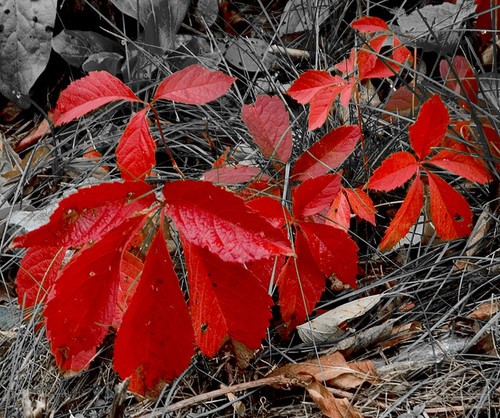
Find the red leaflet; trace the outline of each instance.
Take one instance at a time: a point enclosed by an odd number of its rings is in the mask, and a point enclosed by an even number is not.
[[[152,167],[156,165],[155,153],[156,149],[156,145],[149,130],[148,121],[146,116],[148,109],[143,109],[134,115],[129,122],[120,139],[119,144],[116,150],[117,165],[121,172],[122,178],[126,181],[131,181],[144,180],[146,176],[150,175]]]
[[[241,118],[246,125],[254,141],[259,147],[263,155],[269,158],[273,157],[278,159],[283,162],[287,162],[290,157],[292,148],[292,134],[290,124],[289,115],[280,99],[276,96],[259,95],[253,105],[243,105]]]
[[[436,94],[422,105],[416,122],[409,127],[409,134],[410,142],[419,160],[423,160],[431,152],[431,148],[439,145],[443,139],[447,131],[450,119],[448,111],[438,95]]]
[[[325,71],[312,70],[308,70],[296,79],[286,93],[297,101],[298,103],[303,104],[309,103],[314,96],[323,89],[329,87],[339,85],[345,83],[345,80],[338,76],[333,76],[329,73]]]
[[[344,60],[335,65],[335,68],[339,71],[345,74],[351,73],[354,71],[356,64],[356,50],[353,48],[350,53],[347,59]]]
[[[325,223],[327,225],[347,230],[349,230],[350,224],[350,218],[351,212],[350,208],[349,203],[346,196],[343,192],[338,193],[329,210],[326,216],[327,219]]]
[[[341,84],[325,87],[312,97],[309,103],[310,105],[308,121],[308,130],[313,130],[323,125],[327,119],[334,101],[337,96],[342,93],[345,86],[345,81]],[[350,90],[349,92],[349,99],[350,97]]]
[[[270,308],[273,302],[267,291],[256,278],[241,264],[225,262],[207,250],[191,244],[188,240],[182,239],[188,273],[188,280],[190,291],[190,308],[197,345],[205,355],[212,357],[228,341],[236,341],[251,349],[260,348],[262,339],[266,337],[266,332],[271,316]]]
[[[57,364],[62,370],[77,372],[87,368],[95,354],[97,347],[101,344],[109,329],[115,316],[119,290],[121,260],[125,245],[134,231],[140,227],[145,217],[135,217],[124,222],[107,234],[99,241],[76,254],[73,258],[62,270],[50,294],[44,311],[47,336]]]
[[[418,172],[417,171],[417,176],[412,183],[404,200],[400,208],[391,222],[378,248],[382,251],[390,249],[400,241],[408,232],[410,228],[417,220],[423,205],[423,185]]]
[[[137,212],[150,207],[155,200],[155,197],[150,186],[143,182],[129,183],[112,182],[81,188],[75,193],[61,200],[58,207],[51,216],[49,223],[35,230],[16,238],[13,242],[14,247],[53,246],[78,247],[99,239],[106,233]]]
[[[401,186],[411,178],[419,168],[419,164],[413,155],[405,151],[401,151],[393,154],[383,161],[380,167],[376,169],[369,181],[367,187],[374,190],[385,191],[389,191]]]
[[[73,82],[61,93],[56,106],[54,117],[54,124],[57,126],[67,123],[82,116],[91,111],[111,102],[121,100],[135,102],[142,101],[121,81],[106,71],[90,72],[87,76]]]
[[[345,231],[328,225],[306,222],[300,222],[298,225],[307,239],[311,253],[320,270],[327,276],[335,275],[342,282],[356,288],[356,276],[358,269],[357,265],[358,259],[357,253],[358,248],[355,243]]]
[[[302,219],[308,216],[314,215],[321,212],[328,207],[339,193],[341,186],[341,178],[336,174],[329,174],[306,180],[295,189],[293,193],[293,202],[292,211],[296,219]]]
[[[267,222],[248,208],[242,199],[227,191],[208,182],[200,182],[188,180],[168,183],[164,186],[163,192],[167,206],[166,211],[167,215],[172,217],[177,228],[184,236],[186,240],[194,244],[208,249],[225,261],[244,263],[251,260],[265,258],[278,254],[289,255],[293,254],[285,235],[279,230],[274,228]]]
[[[287,221],[290,221],[291,217],[287,209],[282,205],[278,199],[267,196],[256,198],[249,200],[246,204],[248,207],[265,219],[272,225],[276,228],[280,228],[284,227]]]
[[[52,286],[55,281],[66,252],[66,248],[62,247],[37,246],[28,249],[20,264],[20,268],[17,274],[16,281],[18,300],[19,305],[28,308],[45,301]]]
[[[472,219],[472,213],[467,202],[464,197],[460,194],[441,178],[427,171],[429,181],[430,203],[431,218],[435,229],[440,238],[447,240],[459,238],[466,236],[471,233]]]
[[[268,180],[271,178],[266,174],[261,172],[261,170],[257,167],[240,164],[235,166],[227,166],[216,167],[204,173],[203,180],[215,183],[230,185],[250,182],[254,180],[258,177],[262,180]]]
[[[389,30],[389,28],[384,20],[377,17],[368,16],[364,16],[356,20],[351,23],[351,27],[361,33],[371,33],[381,31],[385,31]]]
[[[351,208],[354,213],[360,218],[374,225],[376,224],[375,217],[376,209],[371,199],[364,191],[359,188],[355,189],[350,189],[344,188],[343,190],[347,197]]]
[[[357,125],[340,126],[333,130],[314,144],[298,158],[292,170],[292,175],[295,180],[304,180],[325,174],[332,169],[337,168],[352,152],[361,137],[361,128]]]
[[[157,397],[165,383],[171,381],[182,373],[189,364],[194,353],[194,336],[188,311],[163,235],[158,232],[149,249],[139,284],[131,302],[123,318],[123,323],[117,333],[114,352],[114,366],[122,379],[131,377],[129,389],[136,393],[150,397]]]
[[[295,241],[295,248],[297,257],[288,259],[279,276],[277,282],[279,290],[279,301],[281,314],[284,322],[287,326],[289,331],[293,330],[295,326],[303,322],[312,311],[319,300],[325,288],[326,281],[325,276],[319,269],[309,250],[309,245],[306,239],[302,233],[298,230]]]
[[[122,257],[120,269],[120,277],[119,290],[116,310],[114,319],[113,320],[113,326],[117,327],[121,325],[124,313],[127,309],[136,290],[139,279],[144,267],[143,261],[129,251],[125,251]]]
[[[196,64],[174,73],[165,79],[159,86],[154,96],[153,101],[160,100],[160,99],[174,101],[187,104],[196,104],[201,105],[215,100],[228,92],[229,89],[236,79],[225,74],[219,71],[213,71]]]
[[[380,35],[370,41],[368,45],[363,47],[358,53],[358,59],[357,59],[359,75],[360,80],[372,78],[392,77],[399,67],[396,65],[387,61],[383,61],[376,55],[380,54],[382,47],[387,38],[387,35]]]
[[[462,95],[470,100],[472,103],[477,104],[478,82],[475,76],[474,72],[466,58],[462,56],[455,55],[451,63],[455,73],[452,72],[447,61],[443,59],[440,63],[440,71],[441,77],[445,80],[446,86],[457,93]],[[461,103],[466,107],[468,107],[467,102],[461,101]]]

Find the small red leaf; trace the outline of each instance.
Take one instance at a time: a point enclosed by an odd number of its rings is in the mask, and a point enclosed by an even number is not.
[[[329,174],[306,180],[295,189],[292,195],[293,197],[292,211],[295,218],[299,219],[319,213],[331,205],[333,201],[339,192],[341,187],[341,178],[336,174]]]
[[[88,75],[71,83],[61,94],[58,100],[54,116],[54,124],[57,126],[67,123],[82,116],[91,111],[111,102],[121,100],[132,102],[140,102],[141,100],[121,81],[106,71],[90,72]]]
[[[188,366],[194,353],[194,336],[186,303],[178,282],[164,237],[161,233],[157,233],[148,251],[140,281],[132,300],[123,318],[123,322],[117,333],[114,352],[114,366],[122,379],[131,377],[129,389],[136,393],[150,397],[157,397],[165,383],[169,382],[180,375]]]
[[[321,90],[327,87],[334,86],[340,84],[344,84],[345,80],[338,76],[333,76],[329,73],[325,71],[312,70],[308,70],[296,79],[286,93],[297,101],[298,103],[303,104],[309,103],[314,96]]]
[[[225,166],[215,167],[204,173],[203,180],[215,183],[230,185],[250,182],[254,180],[258,177],[262,180],[268,180],[271,178],[266,174],[261,172],[261,170],[257,167],[240,164],[235,166]]]
[[[347,189],[343,189],[348,199],[351,208],[354,213],[360,218],[374,225],[376,224],[375,217],[376,209],[370,197],[364,191],[359,188],[355,189],[349,189],[345,188]]]
[[[62,270],[50,294],[44,311],[47,336],[58,365],[62,370],[77,372],[87,368],[95,354],[97,348],[103,341],[115,316],[119,290],[121,258],[127,241],[144,220],[144,216],[129,219],[108,233],[99,241],[76,254],[73,258]]]
[[[431,163],[436,166],[458,175],[470,181],[482,184],[490,182],[492,178],[488,170],[482,162],[481,160],[470,155],[470,151],[465,147],[458,145],[456,145],[457,150],[443,150],[425,162]]]
[[[126,219],[138,212],[151,206],[155,199],[150,186],[142,182],[128,183],[112,182],[81,188],[75,193],[63,199],[50,218],[49,223],[24,235],[14,238],[13,247],[52,246],[78,247],[99,239],[107,232],[119,225]]]
[[[353,48],[350,53],[348,58],[342,61],[335,65],[335,68],[339,71],[345,74],[351,73],[354,71],[356,62],[356,50]]]
[[[134,115],[127,125],[120,139],[119,144],[116,150],[117,165],[121,172],[122,178],[126,181],[131,181],[144,180],[146,176],[150,175],[152,169],[156,164],[155,153],[156,149],[156,145],[149,130],[148,121],[146,116],[148,109],[143,109]]]
[[[379,246],[380,251],[384,251],[390,249],[396,245],[408,232],[412,225],[416,223],[423,205],[423,185],[418,173],[417,176],[411,185],[405,198],[400,208],[391,222]]]
[[[276,228],[281,228],[285,226],[286,222],[292,219],[287,209],[281,203],[278,199],[267,196],[260,197],[249,200],[246,204],[252,210],[257,213],[272,225]]]
[[[447,87],[459,94],[460,94],[469,99],[472,103],[477,104],[478,82],[473,70],[466,58],[457,54],[453,59],[451,63],[455,73],[452,72],[447,61],[443,59],[440,63],[440,73]],[[462,103],[468,107],[467,103],[462,101]]]
[[[299,227],[307,239],[311,253],[316,263],[322,272],[327,276],[335,275],[340,281],[355,288],[357,287],[356,280],[358,256],[357,254],[358,248],[355,243],[345,231],[328,225],[306,222],[300,222]]]
[[[343,192],[338,193],[329,210],[326,216],[327,220],[326,220],[325,224],[338,228],[349,230],[350,224],[350,218],[351,212],[350,208],[349,203],[346,196]]]
[[[401,151],[393,154],[384,160],[380,167],[376,169],[369,181],[367,187],[374,190],[385,191],[389,191],[401,186],[409,180],[415,173],[420,166],[413,155],[405,151]]]
[[[251,349],[260,348],[262,339],[266,337],[266,332],[271,316],[272,299],[257,278],[252,275],[243,265],[237,263],[225,262],[215,255],[205,249],[198,247],[183,239],[183,245],[188,273],[188,280],[190,291],[190,308],[197,345],[206,356],[213,357],[226,341],[236,341]]]
[[[399,65],[385,61],[384,63],[383,59],[377,56],[380,52],[387,38],[387,35],[381,35],[371,40],[368,46],[363,47],[358,53],[357,64],[358,62],[359,79],[362,80],[372,78],[378,78],[391,77],[399,70]]]
[[[167,183],[164,187],[163,192],[167,206],[167,214],[172,217],[176,226],[182,233],[186,240],[194,244],[208,249],[226,261],[243,263],[251,260],[265,258],[278,254],[289,255],[293,253],[285,236],[280,230],[276,229],[246,206],[241,198],[208,182],[186,180]]]
[[[310,109],[308,119],[308,130],[313,130],[323,125],[327,119],[334,101],[338,95],[342,92],[346,83],[342,78],[342,83],[324,88],[314,95],[310,101]]]
[[[243,105],[241,118],[246,125],[254,141],[259,147],[264,156],[276,158],[283,162],[287,162],[290,157],[292,148],[292,133],[290,127],[289,115],[282,101],[276,96],[261,95],[257,97],[256,102],[252,105]]]
[[[174,101],[182,103],[199,105],[207,103],[217,99],[227,93],[233,83],[236,79],[225,74],[219,71],[213,71],[196,64],[174,73],[165,79],[159,86],[154,96],[154,100],[161,100],[159,99]]]
[[[314,144],[298,158],[292,170],[292,176],[294,176],[294,180],[304,180],[325,174],[332,169],[337,168],[353,151],[361,136],[361,128],[357,125],[340,126],[333,130]]]
[[[432,222],[437,233],[442,240],[450,240],[467,236],[471,233],[472,219],[472,213],[466,199],[451,186],[439,177],[427,171],[429,182],[430,207]]]
[[[56,279],[66,252],[66,248],[62,247],[54,247],[42,246],[29,248],[22,260],[17,274],[16,281],[18,300],[19,305],[25,308],[25,309],[45,301],[52,286]]]
[[[411,144],[419,160],[423,160],[430,152],[432,147],[437,147],[445,137],[450,119],[448,111],[438,95],[436,94],[422,105],[416,122],[409,127],[409,135]]]
[[[389,28],[385,21],[377,17],[369,16],[364,16],[356,20],[351,23],[351,27],[361,33],[372,33],[380,31],[388,31]]]

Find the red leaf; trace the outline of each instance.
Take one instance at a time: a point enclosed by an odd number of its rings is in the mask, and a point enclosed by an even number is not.
[[[301,219],[321,212],[328,207],[339,193],[341,186],[341,178],[336,174],[329,174],[306,180],[295,189],[293,193],[293,200],[292,211],[296,219]]]
[[[39,303],[44,302],[56,278],[64,258],[67,248],[61,247],[36,246],[28,249],[20,264],[16,279],[17,292],[19,305],[26,309]]]
[[[356,288],[356,276],[358,269],[357,263],[358,259],[357,253],[358,248],[355,243],[345,231],[328,225],[306,222],[300,222],[299,227],[306,237],[308,242],[311,253],[316,263],[322,272],[327,276],[335,275],[342,282]]]
[[[357,143],[361,137],[361,128],[357,125],[337,127],[314,144],[298,158],[292,170],[292,176],[294,176],[294,180],[304,180],[325,174],[332,169],[337,168],[353,151]]]
[[[124,312],[126,311],[136,290],[139,279],[144,267],[144,262],[129,251],[124,252],[121,263],[120,270],[120,278],[118,299],[117,303],[117,307],[113,321],[114,326],[120,326],[122,322]]]
[[[327,119],[334,101],[338,95],[342,92],[346,84],[342,78],[342,83],[324,88],[314,95],[310,101],[310,109],[308,119],[308,130],[313,130],[323,125]]]
[[[187,306],[174,269],[164,237],[161,233],[157,233],[148,251],[140,281],[132,300],[123,318],[123,322],[117,333],[114,352],[114,366],[122,379],[131,377],[129,390],[150,397],[157,397],[165,383],[171,381],[182,373],[188,366],[194,353],[194,336]]]
[[[277,282],[279,290],[279,301],[282,318],[290,331],[305,320],[307,315],[311,313],[326,287],[326,281],[325,276],[319,269],[309,250],[309,245],[303,234],[299,231],[296,236],[295,242],[296,258],[289,257],[279,276]]]
[[[419,160],[423,160],[430,152],[432,147],[437,147],[445,137],[450,119],[448,111],[438,95],[436,94],[422,105],[416,122],[409,127],[409,136],[411,144]]]
[[[335,65],[335,68],[339,71],[345,74],[354,72],[356,61],[356,50],[353,48],[350,53],[349,57]]]
[[[338,76],[333,76],[329,73],[325,71],[312,70],[308,70],[296,79],[286,93],[297,101],[298,103],[303,104],[309,103],[314,96],[323,89],[327,87],[335,86],[339,84],[345,84],[345,80]]]
[[[450,70],[450,67],[447,61],[443,59],[440,63],[440,73],[447,87],[459,94],[460,94],[469,99],[472,103],[477,104],[478,82],[474,73],[474,72],[466,58],[462,56],[455,55],[451,63],[456,75]],[[464,104],[468,107],[466,101]],[[456,76],[458,76],[458,81],[456,77]]]
[[[211,71],[196,64],[174,73],[165,79],[159,86],[154,96],[154,101],[162,99],[188,104],[196,104],[201,105],[217,99],[227,93],[233,83],[236,79],[225,74],[219,71]]]
[[[252,105],[243,105],[241,118],[246,125],[254,141],[259,147],[263,155],[269,158],[272,157],[276,158],[283,162],[287,162],[290,157],[292,148],[292,133],[290,127],[289,115],[284,105],[278,96],[261,95],[257,97],[256,102]]]
[[[385,21],[377,17],[369,16],[364,16],[356,20],[351,23],[351,27],[361,33],[372,33],[380,31],[388,31],[389,28]]]
[[[344,191],[345,192],[353,212],[360,218],[374,225],[376,224],[375,217],[376,209],[371,199],[364,191],[359,188],[353,189],[349,189],[345,188]]]
[[[146,176],[150,175],[152,169],[156,164],[155,153],[156,149],[156,145],[149,130],[148,121],[146,116],[148,109],[143,109],[134,115],[127,125],[120,139],[119,144],[116,150],[117,165],[121,172],[122,178],[126,181],[131,181],[144,180]]]
[[[376,169],[369,181],[367,187],[374,190],[385,191],[389,191],[401,186],[409,180],[415,173],[420,166],[413,155],[405,151],[401,151],[393,154],[384,160],[380,167]]]
[[[261,197],[252,199],[245,203],[247,206],[262,217],[272,225],[276,228],[280,228],[284,227],[287,221],[290,221],[291,217],[287,209],[281,203],[278,199],[267,196],[263,196]]]
[[[329,210],[326,216],[327,219],[325,223],[327,225],[342,229],[349,230],[350,224],[350,218],[351,212],[350,208],[349,203],[346,196],[343,192],[338,193]]]
[[[376,55],[380,53],[382,48],[387,38],[387,35],[380,35],[370,41],[368,46],[363,47],[358,53],[357,64],[358,62],[359,79],[362,80],[372,78],[381,78],[393,76],[398,70],[399,66],[388,61],[384,61]]]
[[[62,270],[50,294],[44,313],[46,321],[46,330],[48,339],[57,364],[63,370],[76,372],[87,368],[95,354],[98,346],[102,343],[115,316],[119,290],[121,258],[127,242],[135,230],[139,228],[145,218],[143,216],[129,219],[108,233],[99,241],[76,254],[73,258]]]
[[[190,308],[197,345],[205,355],[212,358],[227,341],[236,341],[251,349],[260,348],[262,339],[266,337],[266,332],[271,316],[270,308],[273,303],[265,288],[261,284],[243,265],[235,263],[225,262],[215,255],[205,249],[198,247],[183,239],[183,245],[188,273],[188,280],[190,291]]]
[[[186,240],[196,245],[207,248],[225,261],[238,262],[243,263],[251,260],[265,258],[278,254],[289,255],[293,253],[285,236],[280,230],[276,229],[246,206],[243,200],[237,196],[208,182],[199,182],[187,180],[167,183],[164,187],[163,192],[167,206],[167,214],[172,217],[178,230],[183,234]]]
[[[24,235],[14,238],[13,247],[52,246],[78,247],[101,238],[104,234],[119,225],[126,219],[138,212],[151,206],[155,199],[150,186],[143,182],[129,183],[112,182],[81,188],[75,193],[67,197],[60,202],[58,207],[51,216],[49,223]]]
[[[418,218],[423,205],[423,185],[418,173],[417,176],[411,185],[405,198],[400,208],[391,222],[378,248],[382,251],[390,249],[396,245],[408,232],[413,224],[414,225]]]
[[[54,116],[54,124],[57,126],[67,123],[82,116],[91,111],[111,102],[121,100],[132,102],[140,102],[141,100],[120,80],[109,73],[104,71],[90,72],[88,75],[71,83],[61,94],[58,100]]]
[[[442,240],[450,240],[467,236],[471,233],[472,219],[472,213],[466,199],[451,186],[439,177],[427,171],[429,181],[430,207],[432,222],[437,233]]]
[[[204,173],[203,180],[210,182],[230,185],[251,182],[258,176],[261,180],[268,180],[271,178],[266,174],[261,172],[261,170],[257,167],[240,164],[235,166],[227,166],[216,167]]]
[[[393,42],[392,59],[397,62],[402,64],[407,61],[412,61],[413,57],[412,53],[403,45],[401,43],[397,37],[393,37]],[[391,63],[391,67],[396,70],[399,70],[400,66]]]

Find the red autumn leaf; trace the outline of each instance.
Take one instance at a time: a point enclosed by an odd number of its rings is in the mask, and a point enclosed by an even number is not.
[[[377,17],[369,16],[364,16],[356,20],[351,23],[351,27],[361,33],[372,33],[380,31],[388,31],[389,28],[385,21]]]
[[[139,284],[131,302],[123,317],[123,322],[117,333],[114,351],[114,367],[122,379],[131,377],[129,389],[136,393],[150,397],[157,397],[163,386],[181,374],[188,366],[194,353],[194,336],[188,309],[175,272],[163,234],[158,232],[152,242],[147,254]]]
[[[359,79],[362,80],[372,78],[378,78],[391,77],[399,68],[397,65],[381,58],[378,56],[387,38],[387,35],[380,35],[370,41],[368,45],[363,47],[358,53],[357,61],[359,74]]]
[[[127,125],[120,139],[116,152],[117,164],[122,176],[125,181],[131,181],[144,180],[146,176],[150,175],[152,169],[156,164],[155,153],[156,149],[156,145],[149,130],[148,121],[146,116],[148,109],[143,109],[134,115]]]
[[[412,61],[413,57],[412,53],[400,42],[398,38],[393,37],[393,42],[392,59],[398,63],[402,64],[407,61]],[[399,70],[400,66],[394,65],[396,64],[391,64],[393,68]]]
[[[354,71],[356,63],[356,50],[353,48],[348,56],[349,57],[335,65],[335,68],[339,71],[345,74],[351,73]]]
[[[338,228],[342,228],[349,231],[350,223],[350,218],[351,212],[350,208],[349,203],[346,196],[343,192],[338,193],[329,210],[326,216],[327,220],[326,220],[325,224]]]
[[[448,111],[446,107],[440,99],[439,95],[435,94],[427,101],[422,105],[416,122],[409,127],[409,136],[411,145],[415,152],[419,160],[423,160],[431,151],[431,147],[437,147],[441,142],[446,134],[450,119]]]
[[[219,71],[212,71],[199,65],[195,64],[174,73],[162,81],[155,93],[153,101],[160,100],[160,99],[174,101],[187,104],[195,104],[199,105],[207,103],[217,99],[227,93],[233,83],[236,79],[225,74]]]
[[[351,208],[354,213],[360,218],[374,225],[376,224],[375,217],[376,209],[370,197],[364,191],[359,188],[355,189],[344,188],[343,190],[347,197]]]
[[[308,242],[302,233],[298,231],[295,241],[296,258],[289,257],[277,280],[277,284],[279,289],[279,302],[282,319],[290,331],[305,320],[307,315],[311,313],[326,287],[326,280],[325,275],[321,272],[311,254]]]
[[[441,77],[445,80],[445,85],[458,94],[460,94],[469,99],[472,103],[477,104],[478,86],[478,82],[473,70],[466,58],[462,56],[455,55],[451,63],[455,73],[450,68],[447,60],[441,60],[439,68]],[[464,105],[468,106],[467,103],[462,101]]]
[[[101,238],[106,233],[134,214],[151,206],[155,199],[150,186],[143,182],[128,183],[112,182],[81,188],[75,193],[63,199],[52,215],[48,223],[35,230],[14,239],[13,243],[15,247],[52,246],[78,247]]]
[[[241,264],[222,261],[219,257],[204,249],[191,244],[188,240],[182,239],[186,262],[190,292],[190,308],[196,342],[201,351],[209,357],[213,357],[222,346],[228,341],[235,341],[244,345],[250,349],[260,348],[262,339],[266,337],[266,332],[271,316],[270,308],[273,303],[271,298],[267,293],[267,289]]]
[[[313,96],[309,103],[310,105],[308,120],[308,130],[311,131],[323,125],[327,119],[334,101],[339,94],[342,93],[346,83],[342,78],[342,83],[321,89],[318,93]]]
[[[287,162],[290,157],[292,149],[292,133],[290,127],[289,115],[282,101],[277,96],[259,95],[253,105],[243,105],[241,118],[246,125],[254,141],[260,149],[263,155],[269,158],[273,157],[283,162]]]
[[[329,174],[306,180],[295,189],[292,195],[293,199],[292,210],[293,214],[296,219],[301,219],[305,217],[314,215],[321,212],[328,207],[339,193],[341,186],[341,178],[336,174]]]
[[[325,174],[332,169],[337,168],[353,151],[362,134],[359,125],[349,125],[336,128],[316,142],[297,159],[292,170],[292,175],[295,180],[304,180]]]
[[[266,259],[252,261],[245,263],[245,268],[251,272],[258,280],[264,288],[269,289],[273,290],[276,279],[285,264],[286,258],[285,256],[277,256]]]
[[[470,234],[472,222],[472,213],[466,199],[451,186],[441,178],[427,171],[429,182],[430,207],[432,223],[439,237],[445,240],[449,240],[464,237]]]
[[[355,243],[345,231],[328,225],[306,222],[300,222],[299,227],[307,239],[311,253],[316,263],[322,272],[327,276],[335,275],[342,282],[356,288],[356,276],[358,269],[357,263],[358,259],[357,253],[358,248]]]
[[[16,279],[17,292],[19,305],[25,308],[28,308],[45,301],[52,286],[55,281],[66,252],[66,248],[62,247],[36,246],[28,249],[20,264]]]
[[[401,151],[393,154],[384,160],[380,167],[377,168],[369,180],[367,187],[373,190],[385,191],[389,191],[401,186],[411,178],[419,168],[419,164],[413,155],[405,151]]]
[[[129,219],[105,235],[101,240],[77,253],[61,272],[49,296],[44,312],[47,336],[57,364],[62,370],[77,372],[87,368],[95,354],[97,348],[103,341],[115,316],[119,290],[120,276],[120,264],[126,243],[135,230],[139,228],[144,219],[143,216]]]
[[[244,263],[251,260],[265,258],[278,254],[289,255],[293,254],[288,242],[282,231],[276,229],[246,206],[241,198],[208,182],[187,180],[167,183],[164,187],[163,192],[167,206],[166,212],[173,220],[178,230],[182,233],[186,240],[196,245],[207,248],[225,261]]]
[[[122,100],[132,102],[139,102],[141,101],[124,83],[114,76],[104,71],[90,72],[87,76],[73,82],[61,93],[56,106],[54,117],[54,124],[57,126],[67,123],[84,115],[104,105],[114,101]]]
[[[291,217],[287,209],[281,203],[278,199],[267,196],[264,196],[252,199],[245,203],[247,206],[262,217],[268,222],[276,228],[280,228],[284,227],[287,221],[290,221]]]
[[[417,171],[417,176],[412,183],[404,200],[400,208],[391,222],[379,246],[380,251],[384,251],[390,249],[396,245],[408,232],[413,224],[414,225],[418,218],[423,205],[423,185],[418,172]]]
[[[314,96],[323,89],[345,83],[345,80],[338,76],[333,76],[329,73],[325,71],[313,70],[308,70],[296,79],[286,93],[297,101],[298,103],[303,104],[309,103]]]
[[[257,177],[263,180],[268,180],[271,178],[266,174],[261,172],[261,171],[258,167],[241,164],[234,166],[227,166],[215,167],[204,173],[203,180],[210,182],[229,185],[245,183],[255,180]]]

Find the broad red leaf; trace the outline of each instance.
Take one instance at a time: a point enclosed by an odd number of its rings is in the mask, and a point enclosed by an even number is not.
[[[225,74],[219,71],[213,71],[196,64],[176,72],[164,79],[157,89],[153,100],[158,100],[160,99],[174,101],[187,104],[196,104],[201,105],[217,99],[227,93],[233,83],[236,79]]]
[[[361,136],[361,128],[357,125],[340,126],[333,130],[314,144],[298,158],[292,170],[292,175],[295,180],[304,180],[325,174],[332,169],[337,168],[353,151]]]
[[[66,248],[62,247],[37,246],[28,249],[25,255],[21,261],[19,270],[17,274],[16,281],[18,300],[19,305],[25,308],[28,308],[45,301],[50,290],[56,279],[66,252]]]
[[[391,222],[379,246],[380,251],[384,251],[390,249],[396,245],[408,232],[413,224],[414,225],[418,218],[423,205],[423,185],[418,172],[417,176],[412,183],[404,200],[400,208]]]
[[[380,31],[388,31],[389,28],[385,21],[377,17],[369,16],[364,16],[356,20],[351,23],[351,27],[361,33],[372,33]]]
[[[448,111],[438,95],[436,94],[422,105],[416,122],[409,127],[409,136],[411,144],[419,160],[423,160],[430,152],[432,147],[437,147],[443,139],[447,131],[450,119]]]
[[[156,149],[156,145],[151,135],[148,124],[147,116],[146,116],[148,109],[143,109],[134,115],[127,125],[120,139],[119,144],[116,150],[117,165],[121,172],[122,178],[126,181],[131,181],[144,180],[146,176],[150,175],[152,169],[156,164],[155,153]]]
[[[427,171],[429,182],[430,207],[432,222],[439,237],[445,240],[449,240],[464,237],[470,234],[472,223],[472,213],[466,199],[451,186],[439,177]]]
[[[307,315],[311,313],[326,287],[326,280],[325,275],[321,272],[311,254],[308,242],[302,233],[298,231],[295,241],[296,258],[289,257],[279,276],[277,282],[279,290],[279,302],[282,318],[288,329],[288,331],[292,331],[295,327],[306,319]]]
[[[265,258],[278,254],[289,255],[293,254],[288,242],[282,231],[276,229],[245,205],[244,201],[239,197],[208,182],[187,180],[167,183],[164,187],[163,192],[167,204],[166,213],[172,217],[177,228],[184,236],[186,240],[196,245],[207,248],[225,261],[244,263],[251,260]]]
[[[281,228],[285,226],[287,222],[291,221],[291,217],[287,209],[281,204],[280,200],[273,198],[269,196],[264,196],[252,199],[245,203],[247,206],[262,217],[268,222],[276,228]]]
[[[326,220],[325,224],[338,228],[349,230],[350,224],[350,218],[351,212],[350,208],[349,203],[346,196],[343,192],[338,193],[329,210],[326,216],[327,220]]]
[[[292,194],[293,198],[292,211],[295,218],[299,219],[319,213],[331,205],[333,201],[339,192],[341,187],[341,178],[336,174],[329,174],[306,180],[295,189]]]
[[[364,191],[359,188],[353,189],[344,188],[344,193],[345,192],[352,210],[358,217],[374,225],[376,224],[375,217],[376,209],[371,199]]]
[[[308,70],[296,79],[286,93],[297,101],[298,103],[303,104],[309,103],[314,96],[323,89],[345,83],[345,80],[338,76],[333,76],[329,73],[325,71],[312,70]]]
[[[322,272],[327,276],[335,275],[342,282],[356,288],[356,276],[358,268],[357,264],[358,260],[357,252],[358,248],[355,243],[345,231],[328,225],[306,222],[300,222],[299,227],[306,237],[308,242],[311,253],[316,263]]]
[[[257,167],[240,164],[235,166],[227,166],[216,167],[204,173],[203,180],[211,182],[230,185],[250,182],[254,180],[258,177],[262,180],[268,180],[271,178],[266,174],[261,172],[261,170]]]
[[[61,272],[50,294],[44,311],[47,336],[57,364],[62,370],[77,372],[87,368],[95,354],[97,348],[103,341],[115,316],[119,290],[120,276],[120,264],[126,243],[143,222],[144,216],[129,219],[108,233],[99,241],[76,254]]]
[[[267,289],[241,264],[222,261],[219,257],[204,249],[191,244],[188,240],[182,239],[188,274],[188,280],[190,291],[190,308],[196,342],[201,351],[209,357],[213,357],[227,341],[236,341],[251,349],[260,348],[262,339],[266,337],[266,332],[271,316],[270,308],[273,303],[271,298],[267,293]]]
[[[413,155],[405,151],[401,151],[393,154],[384,160],[380,167],[377,168],[367,183],[367,187],[374,190],[385,191],[389,191],[401,186],[411,178],[419,168],[419,164]]]
[[[441,77],[445,80],[446,86],[457,93],[462,95],[470,100],[472,103],[477,104],[478,82],[473,70],[465,57],[459,55],[455,55],[451,63],[455,73],[450,70],[450,67],[447,60],[441,60],[439,68]],[[462,104],[468,107],[468,103],[461,100]]]
[[[123,322],[117,333],[114,351],[114,366],[122,379],[131,377],[129,389],[136,393],[150,397],[157,397],[165,383],[169,382],[181,374],[188,366],[194,353],[194,336],[188,309],[175,272],[163,234],[159,231],[152,242],[147,254],[142,275],[134,296],[123,318]]]
[[[12,244],[16,247],[53,246],[78,247],[101,238],[106,233],[134,214],[151,206],[155,199],[150,186],[143,182],[128,183],[112,182],[81,188],[75,193],[63,199],[50,218],[49,223],[24,235],[15,238]]]
[[[290,157],[292,148],[292,132],[291,132],[289,115],[283,103],[278,96],[259,95],[253,105],[243,105],[241,118],[246,125],[255,143],[256,143],[265,157],[273,157],[283,162],[287,162]]]
[[[322,89],[314,95],[310,101],[310,107],[308,119],[308,130],[313,130],[323,125],[327,119],[334,101],[339,94],[342,93],[346,83],[343,79],[339,80],[343,80],[337,84]]]
[[[61,94],[58,100],[54,116],[54,124],[57,126],[67,123],[82,116],[91,111],[111,102],[121,100],[132,102],[140,102],[141,100],[121,81],[106,71],[90,72],[88,75],[71,83]]]

